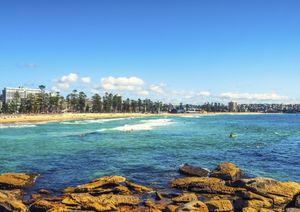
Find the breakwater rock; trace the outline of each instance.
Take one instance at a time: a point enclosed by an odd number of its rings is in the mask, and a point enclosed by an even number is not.
[[[0,175],[0,211],[34,211],[41,212],[45,211],[54,212],[97,211],[142,212],[157,212],[161,211],[172,212],[180,212],[189,211],[198,212],[221,211],[264,212],[273,211],[300,212],[300,184],[295,182],[283,182],[261,177],[244,179],[242,172],[236,165],[229,163],[223,163],[218,165],[215,169],[202,175],[202,168],[190,166],[180,167],[180,173],[185,174],[181,177],[173,180],[169,183],[170,186],[167,193],[128,181],[124,176],[107,176],[98,178],[88,183],[74,187],[69,187],[65,189],[63,194],[58,197],[52,197],[51,191],[41,190],[32,196],[30,200],[25,202],[22,200],[23,188],[30,185],[34,182],[32,175],[22,174],[23,173],[13,174],[14,173]]]

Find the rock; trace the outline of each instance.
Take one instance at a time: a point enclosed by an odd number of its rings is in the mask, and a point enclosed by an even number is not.
[[[52,192],[48,190],[44,189],[39,189],[38,193],[41,194],[49,195],[53,193]]]
[[[298,195],[295,200],[295,206],[298,208],[300,208],[300,195]]]
[[[166,207],[166,211],[169,212],[175,212],[178,207],[177,205],[169,205]]]
[[[113,185],[115,186],[126,181],[126,178],[125,178],[121,176],[108,176],[104,177],[98,178],[94,180],[89,183],[82,185],[78,186],[75,188],[75,192],[88,192],[96,188]]]
[[[20,199],[21,195],[21,191],[19,190],[0,190],[0,211],[14,211],[23,212],[28,211],[26,207]]]
[[[241,208],[248,207],[259,209],[265,207],[267,207],[268,208],[273,206],[273,200],[249,191],[239,191],[235,194],[238,196],[242,198],[235,201],[235,207],[239,209]]]
[[[233,207],[230,201],[228,200],[212,200],[207,202],[206,201],[207,208],[208,206],[209,211],[220,212],[226,212],[233,211]]]
[[[75,188],[73,187],[68,187],[64,189],[64,193],[74,193],[75,192]]]
[[[92,210],[101,211],[107,211],[116,210],[118,205],[138,205],[139,203],[139,198],[135,196],[129,195],[112,195],[112,194],[97,196],[93,196],[87,193],[74,193],[76,194],[71,194],[65,198],[63,199],[62,203],[66,205],[75,206],[80,207],[80,209]]]
[[[286,207],[285,212],[300,212],[300,209],[298,208],[287,208]]]
[[[37,175],[32,174],[20,173],[6,173],[0,175],[0,189],[15,189],[22,188],[30,186],[32,186],[36,179]]]
[[[242,209],[242,212],[258,212],[258,210],[250,207],[246,207]]]
[[[158,204],[154,202],[150,199],[147,199],[144,203],[145,207],[146,205],[145,211],[158,212],[164,211],[162,210],[166,208],[166,205],[164,204]]]
[[[53,210],[51,211],[56,211],[60,208],[65,208],[66,206],[61,203],[61,199],[51,198],[47,199],[41,199],[36,201],[32,204],[30,205],[29,210],[29,211],[34,212],[39,212],[48,211]]]
[[[240,169],[234,164],[230,163],[221,163],[211,172],[210,176],[213,177],[219,178],[228,181],[232,181],[239,180],[241,177],[242,173]]]
[[[225,183],[220,179],[216,178],[200,177],[186,177],[184,178],[179,178],[172,181],[171,184],[172,187],[181,188],[186,188],[186,189],[192,186],[194,185],[192,184],[210,184],[221,183]]]
[[[189,189],[194,192],[200,193],[213,194],[220,194],[235,195],[235,192],[247,190],[243,188],[240,188],[230,187],[221,182],[217,183],[195,183],[191,185]]]
[[[198,167],[196,167],[186,164],[185,164],[179,168],[179,172],[184,175],[192,176],[203,177],[207,177],[209,173],[210,172],[206,169]]]
[[[172,201],[176,203],[185,203],[193,201],[198,200],[198,199],[195,193],[183,193],[178,196],[173,198],[172,197]]]
[[[125,183],[128,188],[134,191],[139,192],[149,192],[154,191],[152,190],[154,189],[150,188],[140,185],[130,182],[126,181]]]
[[[271,212],[278,211],[282,211],[282,209],[277,210],[273,209],[261,208],[260,207],[259,212]]]
[[[178,207],[175,211],[178,212],[183,212],[187,211],[192,212],[207,212],[209,211],[207,205],[204,203],[200,201],[196,200],[191,202],[190,202]]]
[[[267,178],[263,178],[259,177],[257,178],[246,179],[240,180],[239,184],[243,185],[246,189],[252,192],[268,198],[272,199],[275,205],[278,205],[286,203],[292,201],[292,200],[296,194],[300,192],[300,184],[293,182],[283,182],[277,181],[273,179]]]

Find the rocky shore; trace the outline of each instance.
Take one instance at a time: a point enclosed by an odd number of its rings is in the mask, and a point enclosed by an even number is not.
[[[37,193],[31,195],[31,199],[27,201],[23,201],[23,190],[27,187],[33,185],[37,175],[21,173],[8,173],[0,175],[0,212],[13,211],[49,211],[53,212],[100,211],[138,212],[142,211],[153,212],[165,211],[168,212],[179,212],[190,211],[197,212],[220,211],[264,212],[273,211],[300,212],[300,184],[295,182],[283,182],[261,177],[253,178],[243,178],[243,174],[241,170],[232,163],[223,163],[218,165],[215,169],[211,171],[198,167],[194,167],[186,164],[179,168],[182,177],[172,180],[170,184],[169,192],[163,192],[127,181],[126,177],[118,176],[109,176],[98,178],[88,183],[74,187],[69,187],[64,190],[64,194],[58,197],[53,197],[52,192],[44,189],[39,190]]]

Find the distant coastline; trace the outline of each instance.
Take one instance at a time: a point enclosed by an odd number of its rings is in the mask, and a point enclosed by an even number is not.
[[[50,114],[0,114],[0,124],[11,123],[37,122],[44,121],[60,121],[75,120],[92,119],[119,118],[142,117],[166,116],[197,116],[220,115],[257,115],[268,114],[270,113],[250,112],[211,112],[207,113],[179,113],[175,114],[169,113],[161,113],[157,114],[145,113],[72,113]],[[280,114],[279,112],[275,114]]]

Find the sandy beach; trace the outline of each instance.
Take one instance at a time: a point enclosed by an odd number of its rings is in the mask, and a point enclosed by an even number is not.
[[[174,114],[166,113],[154,114],[132,113],[74,113],[52,114],[12,114],[0,115],[0,123],[8,123],[29,122],[52,121],[58,121],[75,120],[90,119],[113,118],[141,117],[162,116],[196,116],[219,115],[251,115],[264,114],[262,113],[226,113],[222,112],[224,113],[194,113]]]

